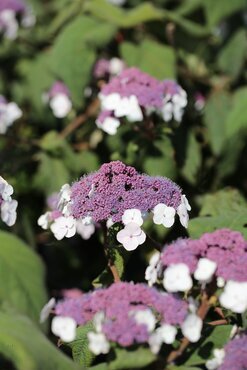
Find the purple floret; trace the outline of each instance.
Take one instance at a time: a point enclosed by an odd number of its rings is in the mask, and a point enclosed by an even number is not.
[[[176,209],[181,204],[181,189],[173,182],[167,178],[146,176],[148,175],[139,174],[133,167],[126,165],[119,161],[115,161],[105,164],[96,172],[82,178],[73,184],[71,189],[72,215],[77,219],[83,218],[87,216],[91,216],[94,222],[99,222],[106,221],[111,217],[114,222],[120,222],[123,214],[126,209],[136,208],[143,212],[149,212],[159,203],[163,203]]]
[[[61,81],[56,81],[52,86],[48,92],[49,96],[50,99],[57,95],[58,94],[63,94],[67,96],[70,96],[70,93],[68,87]]]
[[[218,369],[219,370],[246,370],[247,368],[247,335],[245,334],[235,339],[234,339],[227,344],[224,349],[225,351],[225,355],[223,363],[221,365]]]
[[[26,10],[26,5],[24,1],[20,0],[1,0],[0,3],[0,12],[1,12],[5,10],[11,10],[15,12],[16,13],[24,13]]]

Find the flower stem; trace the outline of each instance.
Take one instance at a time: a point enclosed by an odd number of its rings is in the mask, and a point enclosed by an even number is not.
[[[104,242],[104,251],[108,262],[108,266],[113,276],[114,282],[120,282],[121,280],[116,266],[115,266],[113,257],[111,256],[109,243],[108,240],[108,231],[106,225],[103,225],[102,228],[103,228]]]

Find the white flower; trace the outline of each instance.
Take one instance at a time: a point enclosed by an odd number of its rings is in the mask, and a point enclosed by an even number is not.
[[[12,186],[8,184],[9,183],[0,176],[0,194],[2,198],[2,199],[6,201],[11,200],[11,195],[12,195],[14,191]]]
[[[154,330],[156,322],[155,316],[154,315],[150,309],[144,309],[146,310],[142,310],[132,311],[131,310],[130,315],[133,316],[136,322],[141,325],[142,324],[146,325],[148,332],[152,332]]]
[[[121,102],[121,96],[117,93],[111,93],[113,94],[105,95],[99,94],[99,98],[101,99],[101,103],[103,110],[115,111],[120,104]]]
[[[5,134],[9,126],[11,126],[15,120],[19,119],[22,115],[22,112],[16,103],[12,102],[9,103],[0,101],[0,134]]]
[[[187,265],[182,263],[177,263],[179,264],[173,264],[167,267],[164,273],[163,285],[165,289],[169,292],[176,292],[181,291],[183,292],[188,290],[191,289],[191,288],[193,284],[189,269]]]
[[[165,122],[167,122],[171,120],[173,115],[173,106],[171,102],[165,102],[165,103],[162,108],[161,111],[162,116]]]
[[[217,277],[217,287],[222,288],[225,286],[225,282],[224,278],[220,277]]]
[[[177,213],[179,216],[181,224],[186,228],[188,227],[188,221],[189,219],[188,212],[186,212],[191,210],[191,207],[185,195],[182,195],[181,198],[181,203],[178,207],[177,209]]]
[[[137,99],[135,95],[131,95],[130,97],[125,97],[121,98],[119,103],[116,107],[114,111],[115,116],[118,117],[124,117],[124,116],[131,122],[140,121],[143,119],[143,115]]]
[[[122,72],[125,66],[124,62],[120,59],[115,57],[111,59],[110,58],[109,65],[109,71],[111,75],[117,75]]]
[[[107,0],[108,2],[114,5],[118,6],[122,6],[126,1],[127,0]]]
[[[101,312],[98,312],[94,315],[93,322],[96,332],[98,333],[102,332],[102,325],[105,319],[105,315],[103,311],[99,311]]]
[[[120,125],[120,121],[117,119],[113,117],[106,117],[103,122],[98,122],[100,121],[96,120],[96,125],[105,132],[109,134],[110,135],[115,135],[117,132],[117,130]]]
[[[95,225],[92,223],[87,224],[82,220],[77,220],[76,223],[76,232],[85,240],[87,240],[94,234],[95,230]]]
[[[153,254],[149,262],[149,266],[146,268],[145,275],[145,280],[149,281],[148,282],[148,285],[151,286],[156,283],[161,266],[160,263],[160,254],[161,253],[157,252]]]
[[[159,225],[161,224],[166,227],[171,227],[174,223],[176,211],[175,210],[173,207],[169,207],[162,203],[159,203],[154,207],[153,212],[154,213],[153,220],[154,223]]]
[[[89,346],[90,351],[96,355],[108,353],[110,349],[110,345],[106,337],[103,333],[100,333],[88,332],[87,335],[89,343],[88,348]]]
[[[141,211],[138,209],[132,208],[134,209],[129,209],[125,210],[123,215],[122,217],[122,221],[124,225],[126,225],[132,222],[133,223],[138,224],[136,225],[140,226],[143,224],[143,220]]]
[[[214,370],[218,368],[223,362],[225,355],[225,350],[223,349],[214,349],[213,352],[214,357],[206,362],[206,364],[205,364],[208,370]]]
[[[177,329],[173,326],[168,324],[163,324],[163,325],[155,330],[155,332],[150,335],[149,340],[149,345],[152,352],[152,353],[157,354],[159,351],[161,347],[162,343],[171,344],[174,342],[177,333]]]
[[[72,107],[72,105],[71,101],[67,95],[66,94],[58,93],[53,97],[51,98],[49,103],[55,117],[59,118],[63,118],[67,116],[70,111]]]
[[[213,261],[212,261],[207,258],[200,258],[200,260],[198,262],[197,267],[194,273],[194,278],[199,281],[205,283],[210,282],[216,270],[217,266],[217,264]]]
[[[16,19],[16,12],[10,9],[6,9],[0,12],[0,31],[2,31],[4,32],[4,36],[9,39],[12,40],[16,39],[18,31],[19,25],[18,27],[18,23]]]
[[[129,223],[121,230],[117,233],[117,239],[123,246],[126,250],[131,251],[135,249],[140,245],[144,243],[146,239],[146,235],[145,234],[137,224],[133,223]]]
[[[198,341],[200,339],[203,322],[200,317],[195,314],[192,313],[188,315],[185,320],[182,324],[181,327],[183,335],[191,342],[194,343]]]
[[[40,227],[45,230],[47,230],[50,222],[52,221],[51,216],[51,212],[46,212],[46,213],[40,216],[37,222]]]
[[[112,219],[113,218],[109,218],[106,223],[106,225],[108,229],[112,226],[114,225],[114,223]]]
[[[76,329],[77,325],[75,320],[74,319],[70,317],[57,316],[53,318],[51,325],[51,329],[52,333],[59,337],[60,337],[61,340],[65,342],[69,342],[73,341],[76,337]]]
[[[45,305],[42,309],[40,313],[40,323],[46,322],[45,321],[49,316],[49,315],[54,307],[55,307],[55,299],[53,296]]]
[[[54,235],[57,240],[60,240],[64,238],[65,237],[69,238],[75,235],[76,231],[76,221],[72,216],[66,217],[62,216],[62,217],[57,218],[51,226],[50,228]]]
[[[247,308],[247,282],[238,282],[230,280],[226,283],[223,293],[220,295],[219,300],[222,306],[226,308],[231,310],[236,313],[244,313]]]
[[[69,184],[65,184],[61,187],[59,195],[58,208],[64,215],[68,216],[70,215],[69,202],[70,202],[71,188]]]
[[[12,199],[8,201],[4,201],[1,205],[1,217],[3,221],[4,222],[9,226],[13,226],[16,221],[17,215],[16,211],[18,204],[19,203],[15,200],[12,200]]]

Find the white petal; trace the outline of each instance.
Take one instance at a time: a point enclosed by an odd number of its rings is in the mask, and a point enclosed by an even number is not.
[[[203,323],[200,317],[194,314],[189,314],[181,326],[182,332],[185,337],[191,342],[194,343],[198,341],[200,339]]]
[[[163,284],[165,289],[169,292],[187,291],[188,290],[192,288],[193,283],[191,278],[189,269],[187,265],[182,263],[177,263],[179,264],[173,264],[171,265],[165,270],[164,275]]]
[[[60,93],[58,94],[56,94],[50,101],[50,106],[52,110],[55,117],[60,118],[64,118],[70,111],[72,107],[72,105],[71,101],[67,95]]]
[[[76,337],[76,329],[77,325],[75,320],[74,319],[70,317],[57,316],[53,318],[51,326],[51,330],[56,336],[60,337],[62,341],[66,342],[70,342],[74,340]]]

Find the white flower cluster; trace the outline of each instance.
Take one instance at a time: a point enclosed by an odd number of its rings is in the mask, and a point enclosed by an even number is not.
[[[171,96],[170,93],[166,95],[163,101],[163,106],[161,109],[160,113],[164,120],[164,121],[168,122],[172,120],[174,118],[177,122],[181,122],[183,116],[184,110],[186,106],[188,101],[187,98],[187,94],[183,88],[179,87],[178,91],[179,92]]]
[[[7,102],[4,97],[0,96],[0,134],[5,134],[8,128],[12,125],[14,121],[18,119],[22,116],[22,112],[16,103],[12,102]]]
[[[13,40],[17,38],[19,28],[19,24],[17,19],[17,15],[18,15],[15,10],[6,8],[0,12],[0,32],[3,33],[4,37],[10,40]],[[31,27],[35,24],[36,20],[36,18],[31,8],[27,7],[25,11],[21,15],[21,26],[25,28],[27,28]]]
[[[122,217],[122,223],[124,224],[124,228],[117,233],[117,239],[123,246],[126,250],[131,251],[136,249],[140,245],[144,243],[146,239],[146,236],[144,232],[141,228],[143,221],[143,216],[140,210],[133,208],[125,211]],[[159,225],[161,224],[166,227],[170,227],[174,224],[175,220],[176,211],[173,207],[169,207],[162,203],[158,203],[154,208],[152,212],[153,212],[153,222]],[[189,217],[187,211],[192,209],[191,208],[185,196],[186,195],[182,195],[181,202],[177,210],[181,223],[184,227],[188,227],[188,221]],[[153,271],[153,274],[157,273],[156,268],[150,267],[150,271],[147,272],[148,277]],[[154,278],[150,276],[151,281]]]
[[[62,185],[60,192],[60,198],[58,206],[60,210],[55,212],[49,211],[39,217],[38,221],[38,225],[45,230],[50,229],[54,235],[57,240],[61,240],[65,237],[68,238],[73,237],[76,233],[80,235],[84,240],[88,240],[92,235],[95,231],[95,225],[90,217],[86,217],[80,220],[76,220],[71,214],[70,209],[70,196],[71,190],[69,184]],[[54,212],[55,214],[55,219],[54,216]]]
[[[0,176],[0,201],[1,217],[2,221],[8,225],[8,226],[12,226],[15,224],[17,215],[16,211],[18,203],[17,201],[12,199],[12,195],[14,191],[12,186],[8,184],[9,183]]]

